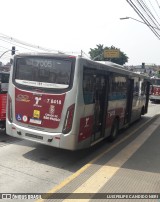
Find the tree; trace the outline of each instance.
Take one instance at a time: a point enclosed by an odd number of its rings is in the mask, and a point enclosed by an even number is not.
[[[89,53],[92,60],[102,61],[106,61],[108,60],[115,63],[122,65],[124,65],[127,61],[128,63],[128,57],[124,52],[120,51],[120,57],[118,58],[112,58],[110,59],[104,58],[104,50],[114,50],[112,49],[116,50],[116,49],[120,50],[120,49],[113,47],[115,46],[107,47],[103,47],[103,45],[101,44],[97,45],[96,44],[97,48],[91,49],[93,48],[90,48],[90,52]]]

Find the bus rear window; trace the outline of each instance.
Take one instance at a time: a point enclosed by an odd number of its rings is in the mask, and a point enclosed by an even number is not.
[[[0,89],[1,93],[9,91],[8,90],[9,76],[9,73],[0,73]]]
[[[5,74],[0,74],[0,82],[3,83],[9,83],[9,74],[7,74],[3,73]]]
[[[16,63],[15,80],[16,83],[27,86],[31,86],[45,88],[50,88],[65,89],[69,87],[70,81],[71,70],[72,62],[68,60],[62,59],[47,58],[33,57],[27,57],[23,58],[18,58]]]

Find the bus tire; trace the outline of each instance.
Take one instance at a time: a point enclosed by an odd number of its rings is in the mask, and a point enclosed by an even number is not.
[[[144,107],[142,107],[141,111],[140,109],[139,117],[138,115],[137,121],[140,121],[142,117],[143,114],[144,116]]]
[[[144,105],[141,110],[141,115],[144,115],[145,113]]]
[[[109,138],[109,142],[113,142],[116,138],[118,134],[119,126],[119,120],[116,118],[113,122],[110,135]]]

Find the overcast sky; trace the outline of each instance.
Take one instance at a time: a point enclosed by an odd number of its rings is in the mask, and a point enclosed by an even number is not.
[[[120,20],[121,17],[129,16],[141,20],[127,2],[126,0],[13,0],[1,0],[0,3],[1,10],[0,11],[0,33],[23,41],[32,44],[37,45],[51,49],[69,52],[80,52],[82,49],[87,55],[91,48],[95,48],[97,44],[102,44],[109,47],[112,45],[124,52],[129,58],[128,65],[139,65],[143,62],[150,64],[160,65],[160,42],[147,26],[131,19],[125,20]],[[0,55],[7,49],[4,48],[11,48],[12,44],[3,41],[0,36]],[[9,53],[0,58],[2,62],[11,54]],[[24,51],[20,47],[16,47],[20,52]],[[151,2],[156,0],[150,0]]]

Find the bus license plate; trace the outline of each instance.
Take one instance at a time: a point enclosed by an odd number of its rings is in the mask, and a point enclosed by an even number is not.
[[[39,124],[43,123],[42,122],[41,120],[35,119],[30,119],[30,123]]]

